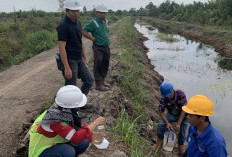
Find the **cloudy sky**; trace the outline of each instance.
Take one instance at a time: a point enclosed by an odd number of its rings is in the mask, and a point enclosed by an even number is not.
[[[13,12],[15,7],[15,11],[22,10],[32,10],[30,9],[42,10],[50,12],[54,12],[58,11],[59,6],[58,4],[58,0],[0,0],[0,12]],[[125,10],[123,9],[129,10],[130,8],[134,8],[139,9],[141,6],[144,7],[151,2],[157,6],[166,0],[80,0],[82,6],[86,6],[88,10],[92,10],[93,6],[96,5],[104,3],[109,9],[116,10]],[[182,3],[186,4],[193,3],[193,0],[173,0],[177,3]],[[195,0],[196,2],[199,1],[204,2],[208,2],[208,0]]]

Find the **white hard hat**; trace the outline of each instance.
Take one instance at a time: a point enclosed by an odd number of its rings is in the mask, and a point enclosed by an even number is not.
[[[81,91],[79,88],[73,85],[68,85],[59,89],[56,96],[55,101],[58,106],[65,108],[77,108],[82,107],[86,104],[87,100],[86,96]]]
[[[79,1],[77,0],[65,0],[64,3],[64,8],[72,10],[78,10],[82,9],[82,8]]]
[[[102,5],[98,5],[96,8],[96,11],[103,12],[108,12],[108,11],[107,7],[103,4],[100,4]]]

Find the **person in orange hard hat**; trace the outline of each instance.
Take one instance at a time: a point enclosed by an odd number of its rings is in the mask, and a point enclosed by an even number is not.
[[[191,125],[189,128],[188,137],[187,136],[188,147],[186,153],[181,157],[187,157],[185,156],[192,157],[225,157],[227,156],[226,145],[225,141],[223,137],[218,130],[214,128],[209,120],[209,116],[212,116],[214,113],[214,109],[212,101],[207,97],[203,95],[197,95],[193,97],[188,101],[187,105],[182,107],[182,110],[188,114],[187,119],[188,117],[188,120]]]

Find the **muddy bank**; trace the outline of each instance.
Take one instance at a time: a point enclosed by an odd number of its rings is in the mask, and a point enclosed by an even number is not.
[[[172,32],[174,32],[192,40],[198,40],[205,43],[213,46],[218,53],[227,56],[232,56],[232,32],[228,30],[224,30],[216,27],[210,26],[202,26],[195,24],[191,24],[173,21],[168,21],[154,18],[146,17],[137,17],[141,20],[143,20],[149,23],[166,29]]]

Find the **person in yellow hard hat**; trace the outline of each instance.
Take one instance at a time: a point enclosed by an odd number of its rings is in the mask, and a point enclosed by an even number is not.
[[[188,114],[187,118],[190,124],[188,135],[187,139],[188,145],[187,151],[183,157],[187,156],[190,157],[225,157],[227,156],[226,145],[225,141],[223,137],[218,130],[213,127],[208,117],[213,115],[214,113],[214,109],[212,101],[207,97],[203,95],[197,95],[193,97],[188,101],[187,105],[182,107],[182,110]]]

